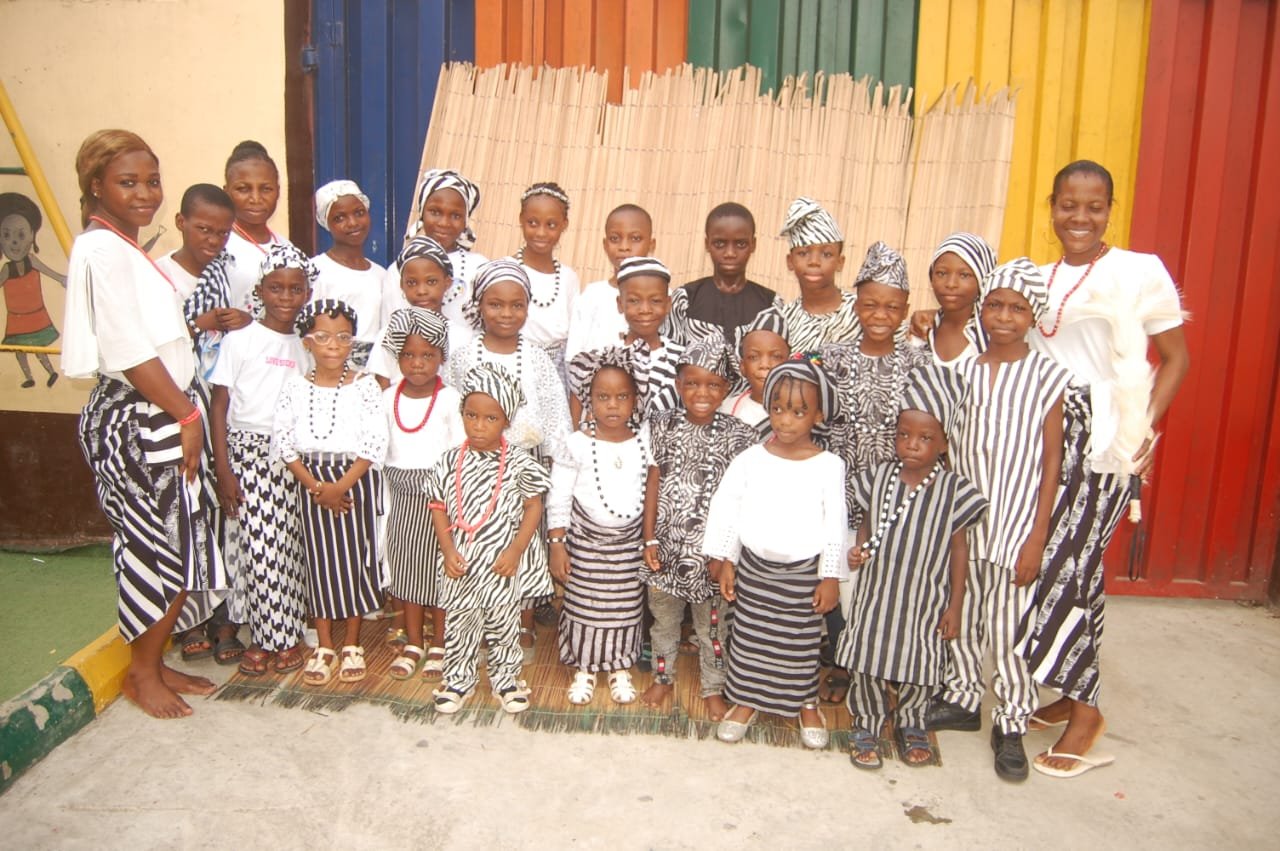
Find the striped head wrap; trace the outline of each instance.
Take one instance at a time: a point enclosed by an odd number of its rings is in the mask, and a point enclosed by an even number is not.
[[[597,373],[607,367],[619,368],[632,378],[636,388],[633,419],[638,421],[645,409],[649,392],[650,351],[648,345],[639,340],[630,345],[583,351],[572,358],[568,366],[570,391],[581,401],[584,419],[591,415],[591,386]]]
[[[305,274],[309,284],[314,284],[319,275],[319,270],[311,260],[301,250],[291,243],[287,242],[277,242],[269,245],[266,250],[266,255],[260,265],[260,277],[264,277],[271,272],[282,269],[299,269]]]
[[[645,256],[626,257],[621,261],[616,275],[618,284],[630,278],[638,276],[647,276],[658,277],[670,283],[672,277],[668,268],[657,258]]]
[[[336,201],[345,196],[356,196],[365,206],[367,210],[370,206],[370,199],[353,180],[339,179],[327,183],[316,190],[315,195],[316,218],[318,223],[329,231],[328,216],[331,208]]]
[[[751,322],[735,329],[735,344],[730,351],[730,364],[736,374],[741,374],[741,362],[743,346],[748,335],[757,331],[769,331],[778,335],[787,341],[787,328],[785,319],[777,309],[772,306],[761,311],[753,318]]]
[[[570,205],[569,197],[564,189],[554,182],[539,182],[533,184],[525,190],[520,199],[522,205],[534,196],[545,195],[563,203],[566,219],[569,213]]]
[[[724,343],[721,335],[717,335],[697,338],[690,342],[677,361],[677,369],[686,365],[692,365],[709,371],[728,381],[732,381],[732,376],[728,346]]]
[[[997,264],[995,252],[983,238],[974,234],[965,232],[956,232],[945,238],[934,251],[929,266],[930,273],[934,264],[943,253],[953,253],[969,266],[977,281],[981,282]]]
[[[464,201],[468,219],[474,214],[480,203],[480,192],[477,186],[456,171],[448,169],[431,169],[422,174],[415,197],[416,209],[420,215],[426,200],[435,192],[444,189],[452,189],[459,193]],[[458,238],[458,244],[465,249],[473,248],[476,240],[475,234],[467,223]],[[414,235],[420,234],[424,228],[420,217],[415,226]]]
[[[416,307],[395,309],[390,316],[383,335],[382,346],[393,357],[399,357],[409,336],[418,336],[441,351],[442,360],[448,360],[448,329],[447,322],[443,316],[435,311]]]
[[[523,266],[513,258],[507,257],[487,262],[480,267],[472,283],[473,289],[471,301],[462,307],[464,316],[472,327],[477,331],[483,331],[483,322],[479,307],[483,294],[493,286],[502,282],[514,282],[522,287],[527,301],[532,299],[530,279]]]
[[[899,289],[909,293],[910,289],[908,281],[906,264],[901,254],[882,241],[876,241],[868,249],[866,256],[855,280],[855,286],[868,282],[873,282]]]
[[[461,391],[463,403],[469,395],[480,393],[491,397],[496,401],[510,421],[527,400],[515,378],[504,367],[491,363],[482,363],[469,370],[463,379]]]
[[[817,386],[819,407],[825,420],[829,420],[837,413],[838,403],[837,390],[825,368],[820,353],[814,351],[794,353],[789,359],[774,367],[769,373],[764,385],[762,396],[766,409],[770,407],[774,392],[780,382],[787,379],[798,380]]]
[[[930,363],[914,369],[908,373],[899,409],[903,411],[912,410],[922,411],[934,417],[941,425],[945,434],[950,434],[955,424],[967,390],[966,382],[957,370]]]
[[[844,243],[844,237],[834,217],[814,199],[799,196],[789,207],[780,235],[789,238],[790,248],[833,243]]]
[[[319,299],[309,303],[302,308],[295,320],[295,326],[300,336],[305,336],[313,330],[317,317],[323,315],[331,318],[346,317],[351,325],[351,332],[354,336],[357,332],[357,316],[355,310],[346,303],[337,299]]]
[[[1034,322],[1039,323],[1048,309],[1049,294],[1045,277],[1036,265],[1028,257],[1018,257],[994,268],[982,281],[981,296],[984,300],[993,291],[999,289],[1009,289],[1023,296],[1030,304]]]
[[[453,266],[448,254],[438,242],[428,236],[420,234],[410,239],[404,246],[397,257],[396,262],[397,269],[403,270],[406,264],[412,260],[422,258],[428,259],[437,264],[442,270],[446,277],[453,278]]]

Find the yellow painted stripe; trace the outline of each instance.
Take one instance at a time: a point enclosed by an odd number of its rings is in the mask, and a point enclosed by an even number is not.
[[[95,640],[66,660],[65,664],[75,669],[88,685],[93,696],[95,713],[99,713],[118,696],[131,658],[130,648],[121,637],[117,627],[112,627]]]
[[[1017,106],[1009,186],[999,255],[1004,259],[1025,253],[1042,262],[1055,258],[1059,248],[1049,229],[1046,200],[1056,171],[1074,158],[1096,158],[1114,174],[1119,203],[1112,218],[1111,242],[1127,245],[1135,181],[1150,17],[1150,0],[1117,0],[1107,3],[1087,3],[1083,0],[921,0],[917,49],[917,102],[925,108],[949,86],[962,86],[972,78],[982,90],[1008,86],[1017,92]]]

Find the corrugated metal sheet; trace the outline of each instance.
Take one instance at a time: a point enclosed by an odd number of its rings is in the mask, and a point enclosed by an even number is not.
[[[1262,599],[1276,562],[1280,493],[1280,417],[1276,417],[1280,311],[1278,239],[1280,223],[1280,38],[1277,5],[1267,0],[1167,0],[1153,9],[1132,236],[1133,247],[1159,254],[1184,290],[1184,304],[1194,315],[1186,330],[1192,361],[1190,374],[1171,410],[1159,463],[1145,582],[1110,582],[1110,588],[1137,593]]]
[[[775,90],[785,76],[818,71],[849,73],[857,78],[867,75],[889,84],[912,85],[916,34],[916,3],[900,0],[689,0],[689,60],[692,64],[725,70],[749,63],[763,69],[763,88]]]
[[[1057,169],[1073,159],[1090,158],[1106,164],[1113,174],[1120,203],[1112,220],[1112,242],[1128,245],[1146,62],[1149,0],[1098,2],[1069,0],[920,0],[915,86],[917,103],[926,108],[949,87],[974,79],[980,87],[1011,87],[1017,90],[1017,120],[1004,229],[999,252],[1002,259],[1027,253],[1041,263],[1057,257],[1059,248],[1047,224],[1046,197]]]
[[[475,24],[473,0],[436,0],[427,4],[410,0],[316,0],[313,9],[313,41],[318,50],[315,109],[316,133],[316,186],[335,178],[354,178],[370,197],[373,226],[367,249],[369,256],[385,265],[399,249],[416,182],[423,141],[430,118],[441,64],[447,61],[470,61],[474,58]],[[321,231],[318,248],[324,251],[331,243],[326,232]]]
[[[476,40],[475,53],[477,66],[490,67],[502,63],[557,67],[584,66],[609,73],[609,100],[621,101],[624,70],[629,72],[634,85],[643,71],[663,71],[685,62],[689,13],[688,0],[475,0]]]

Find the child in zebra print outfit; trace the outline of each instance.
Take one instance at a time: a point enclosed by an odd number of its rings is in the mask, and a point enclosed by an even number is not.
[[[611,696],[615,703],[631,703],[637,698],[629,670],[640,654],[645,592],[638,575],[643,560],[641,527],[645,481],[652,456],[647,427],[639,420],[646,396],[648,364],[644,350],[633,347],[613,347],[578,354],[571,363],[575,394],[585,402],[586,429],[569,436],[564,457],[554,466],[547,511],[552,575],[565,587],[559,626],[560,661],[576,669],[567,699],[579,705],[592,701],[598,671],[607,672]]]
[[[813,427],[835,411],[835,391],[817,356],[800,354],[772,368],[764,387],[773,435],[766,443],[752,446],[732,460],[711,501],[702,551],[718,564],[719,587],[726,601],[734,602],[734,625],[728,652],[725,697],[734,704],[720,723],[716,736],[727,743],[741,741],[759,711],[799,718],[802,745],[815,749],[826,748],[830,737],[816,701],[823,616],[838,604],[839,581],[848,574],[843,560],[846,522],[843,461],[813,443]]]
[[[504,433],[525,399],[518,383],[504,368],[493,364],[480,364],[466,375],[461,388],[463,425],[467,437],[460,447],[448,450],[430,472],[425,489],[443,560],[444,578],[440,601],[448,614],[443,687],[433,693],[436,710],[447,715],[460,710],[477,684],[476,659],[482,636],[489,644],[487,670],[492,690],[509,714],[527,710],[529,691],[519,678],[523,657],[520,642],[521,585],[517,573],[541,521],[543,497],[550,485],[548,470],[527,451],[509,442]]]
[[[720,411],[742,420],[756,429],[763,440],[770,432],[769,415],[764,399],[764,387],[767,378],[773,368],[791,357],[786,324],[780,312],[771,308],[762,311],[747,325],[737,329],[738,343],[734,356],[736,371],[745,380],[747,387],[728,396],[722,404]]]
[[[943,691],[929,713],[928,724],[931,729],[979,730],[983,686],[982,660],[989,645],[996,666],[992,686],[999,703],[993,710],[992,745],[997,776],[1010,781],[1026,780],[1029,768],[1022,742],[1030,718],[1037,707],[1038,694],[1023,654],[1063,456],[1063,396],[1071,373],[1045,355],[1029,349],[1025,334],[1047,312],[1048,292],[1043,274],[1028,258],[1018,258],[995,268],[983,281],[980,320],[989,341],[985,352],[954,367],[968,385],[968,395],[950,442],[953,468],[979,486],[992,505],[985,519],[968,532],[970,566],[960,633],[952,645]]]

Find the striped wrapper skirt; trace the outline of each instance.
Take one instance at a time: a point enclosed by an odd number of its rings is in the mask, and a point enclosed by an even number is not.
[[[206,621],[227,590],[228,579],[213,521],[220,516],[209,480],[208,458],[204,458],[196,482],[187,483],[181,472],[182,454],[180,428],[176,421],[124,382],[101,376],[90,395],[79,422],[79,444],[95,478],[99,503],[113,531],[113,566],[118,588],[118,614],[120,633],[130,643],[163,618],[181,592],[189,593],[175,628],[186,629]],[[191,388],[187,395],[198,405],[198,395]]]
[[[640,653],[645,591],[639,580],[642,552],[641,517],[622,527],[605,527],[592,520],[575,501],[572,510],[567,546],[570,562],[570,575],[565,586],[558,631],[560,660],[566,665],[591,672],[624,670],[632,667]]]
[[[819,656],[823,617],[813,610],[813,596],[818,584],[818,556],[792,563],[768,562],[744,548],[736,567],[732,630],[728,643],[725,696],[731,703],[786,717],[797,717],[803,703],[816,698],[820,663]]]
[[[387,488],[388,501],[385,561],[389,574],[389,592],[398,599],[425,606],[441,606],[441,587],[442,565],[438,543],[427,506],[427,497],[424,487],[429,475],[429,469],[404,469],[385,466],[383,473]]]
[[[382,584],[379,578],[378,519],[382,512],[382,494],[381,473],[371,467],[357,482],[348,493],[352,500],[352,508],[342,516],[322,507],[298,484],[299,501],[307,566],[307,595],[310,614],[316,618],[339,619],[361,616],[382,607]],[[325,453],[309,453],[300,458],[312,475],[322,482],[337,482],[344,474],[356,456]]]

